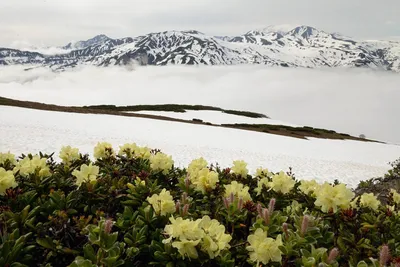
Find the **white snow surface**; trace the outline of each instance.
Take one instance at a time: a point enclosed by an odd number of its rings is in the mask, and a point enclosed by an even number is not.
[[[147,119],[106,115],[77,114],[34,110],[2,106],[0,110],[0,151],[10,151],[16,154],[24,153],[51,152],[58,152],[62,145],[70,145],[80,148],[81,152],[92,154],[94,146],[100,141],[108,141],[116,147],[127,142],[135,142],[139,145],[147,145],[153,148],[159,148],[164,152],[172,155],[177,166],[186,166],[192,160],[199,157],[203,157],[210,162],[217,162],[224,167],[230,167],[233,160],[245,160],[251,172],[261,166],[266,167],[273,171],[286,170],[291,166],[299,179],[315,179],[319,181],[332,181],[336,179],[353,187],[357,185],[359,181],[383,175],[390,167],[387,163],[397,158],[400,154],[400,146],[354,141],[315,139],[305,140],[248,131]]]
[[[158,111],[146,111],[126,112],[129,113],[134,113],[151,115],[162,116],[173,118],[186,120],[199,119],[203,120],[205,122],[209,122],[213,124],[233,124],[237,123],[256,124],[284,125],[296,127],[299,125],[296,125],[266,118],[253,118],[237,115],[232,114],[224,113],[220,111],[206,110],[187,110],[184,113],[180,112]]]

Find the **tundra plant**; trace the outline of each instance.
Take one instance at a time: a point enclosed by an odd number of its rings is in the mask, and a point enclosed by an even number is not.
[[[69,266],[73,267],[118,266],[245,266],[355,266],[400,266],[400,194],[397,188],[392,188],[386,196],[367,193],[357,195],[344,184],[338,182],[321,184],[314,180],[299,180],[290,172],[275,172],[261,167],[257,169],[254,176],[250,175],[245,161],[234,161],[229,168],[223,168],[216,164],[210,164],[203,158],[195,159],[185,169],[175,166],[172,157],[157,150],[139,146],[134,143],[122,144],[117,154],[110,143],[101,142],[94,149],[94,161],[71,146],[63,146],[56,159],[53,154],[21,155],[18,159],[9,152],[0,154],[0,266]],[[391,170],[389,174],[396,174],[397,170]]]

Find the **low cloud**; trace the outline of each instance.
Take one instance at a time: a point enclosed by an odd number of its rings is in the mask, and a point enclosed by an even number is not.
[[[94,67],[83,67],[56,74],[44,68],[38,68],[28,71],[21,67],[0,67],[0,96],[55,104],[70,105],[108,104],[123,105],[175,103],[182,104],[198,104],[218,106],[224,108],[246,110],[264,113],[272,118],[290,123],[326,128],[355,135],[364,134],[370,138],[396,143],[400,143],[400,126],[397,122],[400,108],[397,102],[400,97],[398,86],[400,82],[400,74],[388,72],[356,69],[311,69],[267,68],[263,66],[197,66],[137,67],[132,71],[119,67],[100,68]]]
[[[16,49],[23,51],[37,52],[46,55],[66,54],[72,51],[73,50],[64,49],[60,47],[48,47],[44,45],[43,45],[39,47],[32,45],[30,42],[26,41],[14,41],[7,47],[11,48]]]

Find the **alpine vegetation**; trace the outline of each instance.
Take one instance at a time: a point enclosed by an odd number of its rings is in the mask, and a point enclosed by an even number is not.
[[[118,151],[106,142],[96,144],[94,151],[94,161],[71,146],[63,146],[56,159],[55,154],[24,154],[17,158],[9,152],[0,154],[0,266],[108,266],[311,266],[398,266],[400,261],[400,199],[399,188],[392,188],[386,195],[387,201],[383,202],[373,193],[357,194],[340,182],[319,184],[314,180],[298,180],[292,171],[275,173],[260,167],[254,174],[250,174],[246,162],[238,160],[225,169],[217,164],[210,164],[203,158],[195,159],[185,168],[176,168],[172,158],[158,150],[130,143],[120,146]],[[398,173],[398,169],[393,169],[389,174]]]

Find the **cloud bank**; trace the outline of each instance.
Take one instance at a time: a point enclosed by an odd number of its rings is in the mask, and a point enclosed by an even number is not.
[[[352,69],[308,69],[266,68],[262,66],[195,66],[138,67],[133,71],[118,67],[101,68],[93,67],[84,67],[60,73],[54,73],[42,68],[25,71],[20,67],[0,67],[0,96],[54,104],[73,105],[113,104],[117,105],[162,104],[168,103],[213,105],[228,109],[246,110],[263,113],[274,119],[300,125],[326,128],[355,135],[364,134],[368,137],[400,144],[400,126],[398,122],[400,91],[397,86],[400,82],[400,75],[395,73]]]

